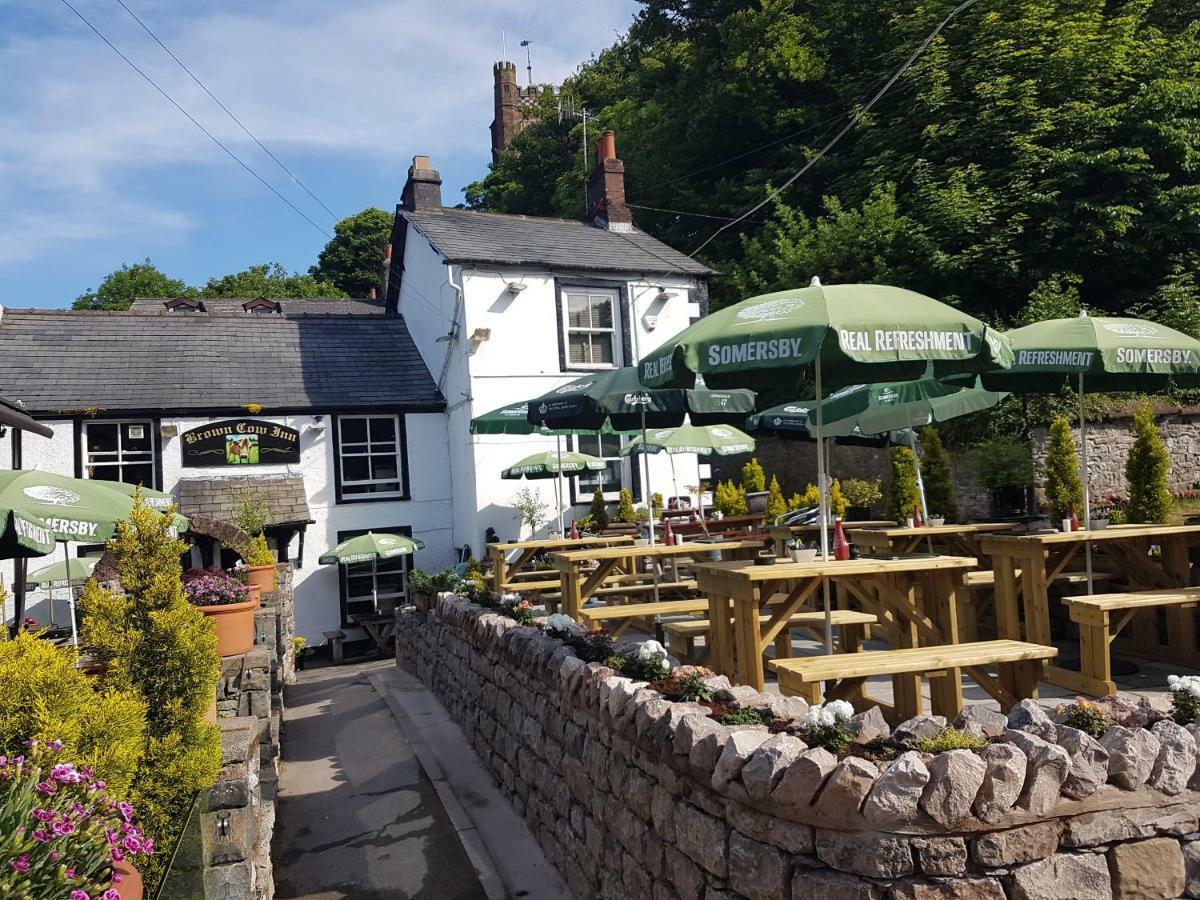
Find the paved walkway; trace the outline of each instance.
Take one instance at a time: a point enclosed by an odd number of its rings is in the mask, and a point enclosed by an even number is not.
[[[464,846],[460,825],[453,822],[383,696],[368,682],[369,673],[394,670],[394,663],[386,661],[338,668],[324,668],[300,673],[296,684],[289,686],[283,728],[283,755],[274,846],[277,897],[313,900],[495,900],[505,894],[485,889],[482,882],[495,883],[487,858],[473,859]]]

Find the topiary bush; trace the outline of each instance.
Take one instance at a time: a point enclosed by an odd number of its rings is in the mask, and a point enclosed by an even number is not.
[[[922,471],[925,488],[925,497],[928,507],[927,516],[943,515],[947,522],[957,522],[959,518],[959,510],[950,459],[942,443],[939,432],[932,426],[927,426],[921,430],[919,437]]]
[[[610,518],[603,492],[598,486],[594,492],[588,516],[592,529],[598,531],[602,530],[610,523]]]
[[[920,502],[916,476],[916,455],[910,447],[898,446],[892,449],[890,456],[890,472],[887,490],[887,515],[902,524],[913,515],[914,507]]]
[[[106,547],[113,557],[123,594],[102,589],[93,578],[85,588],[82,600],[84,642],[108,668],[100,680],[104,688],[139,694],[147,706],[145,742],[130,798],[141,811],[146,832],[166,851],[148,859],[143,874],[151,891],[161,879],[171,848],[178,838],[194,795],[214,783],[221,768],[220,732],[205,718],[214,701],[220,666],[212,622],[188,603],[183,585],[180,558],[187,545],[170,533],[171,517],[148,508],[138,493],[128,521],[120,523]]]
[[[628,489],[621,489],[619,493],[618,503],[616,512],[610,521],[620,523],[632,523],[636,521],[636,515],[633,503],[631,491]]]
[[[78,653],[72,648],[61,648],[23,630],[10,641],[0,641],[0,752],[11,758],[24,752],[23,742],[29,738],[44,741],[61,740],[66,754],[81,765],[90,766],[115,794],[125,795],[133,780],[144,749],[146,726],[146,703],[135,690],[102,687],[98,681],[77,668]]]
[[[746,514],[748,510],[744,489],[730,481],[718,484],[714,493],[714,507],[725,516]]]
[[[1052,518],[1056,522],[1069,517],[1073,506],[1078,513],[1082,513],[1083,488],[1079,472],[1079,462],[1076,444],[1071,435],[1070,425],[1067,419],[1059,417],[1051,424],[1049,441],[1045,463],[1045,491]]]
[[[1135,413],[1134,420],[1135,441],[1128,454],[1125,469],[1129,490],[1129,499],[1126,509],[1127,521],[1131,523],[1165,523],[1171,511],[1172,500],[1168,485],[1170,459],[1155,422],[1153,411],[1148,403],[1143,403]]]
[[[753,457],[742,467],[741,488],[744,493],[760,492],[766,490],[766,482],[765,473],[757,458]]]
[[[779,517],[786,514],[788,510],[787,502],[784,497],[779,483],[777,477],[773,475],[769,483],[766,511],[766,517],[769,521],[773,521]]]

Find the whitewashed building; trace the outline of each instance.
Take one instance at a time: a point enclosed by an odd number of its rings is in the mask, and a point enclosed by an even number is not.
[[[587,372],[633,364],[707,311],[707,280],[716,273],[636,228],[625,198],[623,163],[616,157],[614,134],[607,132],[596,144],[596,166],[588,185],[589,219],[568,220],[487,213],[443,207],[440,177],[426,156],[415,157],[397,210],[383,295],[391,309],[402,314],[447,403],[450,454],[446,462],[454,490],[453,541],[479,555],[487,527],[506,539],[519,537],[512,498],[525,483],[501,480],[500,471],[520,458],[555,446],[554,438],[470,435],[470,419],[504,405],[535,397]],[[620,437],[565,438],[573,447],[611,460],[603,482],[610,500],[623,485],[643,499],[639,467],[619,458]],[[651,458],[652,489],[667,497],[699,482],[695,457],[676,458],[674,478],[668,458]],[[571,506],[566,519],[583,515],[599,478],[592,475],[571,479],[563,497]],[[550,482],[540,482],[547,503],[554,497]]]

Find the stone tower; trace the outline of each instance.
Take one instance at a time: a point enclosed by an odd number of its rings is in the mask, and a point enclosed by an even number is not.
[[[493,162],[497,160],[502,152],[509,144],[534,118],[534,106],[543,87],[534,85],[522,87],[518,84],[516,65],[510,61],[499,61],[493,65],[494,83],[494,119],[491,125],[491,143]]]

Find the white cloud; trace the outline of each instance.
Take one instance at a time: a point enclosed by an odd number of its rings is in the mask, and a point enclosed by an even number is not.
[[[502,8],[485,0],[447,0],[433,4],[416,0],[277,0],[273,2],[196,4],[125,0],[199,77],[279,156],[304,178],[304,166],[371,164],[394,159],[399,181],[412,153],[479,159],[481,173],[487,158],[487,126],[491,119],[491,64],[499,54],[499,27],[507,26],[509,56],[524,61],[517,43],[522,36],[534,39],[535,77],[557,82],[590,53],[608,45],[629,20],[634,0],[548,4],[534,0],[510,0]],[[176,236],[190,224],[185,191],[172,191],[171,203],[151,193],[146,181],[160,186],[176,169],[198,195],[215,190],[264,191],[58,2],[0,2],[0,24],[8,32],[0,50],[0,174],[0,264],[30,259],[65,237],[84,240],[143,229],[149,241]],[[114,2],[79,0],[79,9],[184,107],[261,174],[308,211],[312,204]]]

